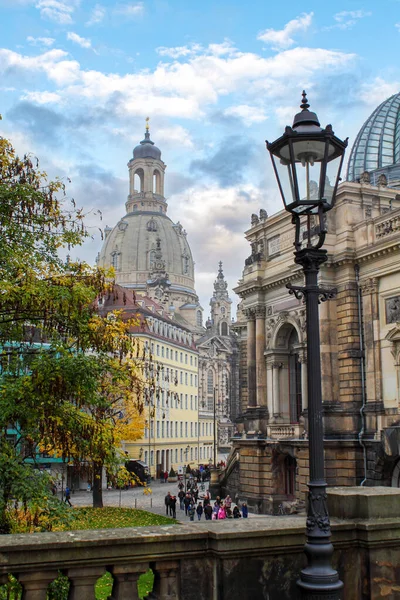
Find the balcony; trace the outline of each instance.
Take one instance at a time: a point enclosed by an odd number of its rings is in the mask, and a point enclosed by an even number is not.
[[[286,439],[304,439],[304,427],[299,424],[270,424],[267,428],[267,434],[269,438],[277,440]]]

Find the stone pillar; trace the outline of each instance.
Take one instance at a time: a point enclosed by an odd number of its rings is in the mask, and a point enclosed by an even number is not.
[[[164,562],[156,563],[156,565],[153,569],[155,576],[154,586],[151,598],[158,600],[178,600],[179,596],[179,586],[178,581],[179,561],[166,561]]]
[[[95,585],[98,579],[103,575],[105,571],[104,567],[97,566],[95,567],[85,567],[68,569],[67,574],[71,584],[68,600],[96,600],[95,593]]]
[[[266,406],[266,389],[267,385],[266,376],[266,370],[264,354],[265,350],[265,320],[266,310],[264,306],[258,306],[255,311],[255,315],[256,319],[255,324],[255,343],[256,365],[256,406]]]
[[[139,564],[121,565],[117,565],[112,568],[112,574],[114,578],[113,592],[112,596],[114,600],[139,600],[138,587],[138,578],[149,569],[149,565],[144,563],[137,563]]]
[[[46,600],[47,596],[47,589],[49,585],[57,576],[57,571],[41,571],[37,572],[30,572],[21,574],[18,578],[18,582],[23,586],[23,600]]]
[[[366,397],[368,402],[377,402],[382,400],[381,381],[382,368],[381,363],[381,357],[379,333],[379,307],[378,286],[379,280],[375,278],[362,281],[361,283],[364,327],[365,361],[366,391]]]
[[[252,408],[256,407],[256,349],[255,345],[256,339],[256,333],[255,314],[253,309],[249,309],[246,311],[247,323],[247,362],[248,396],[248,407]]]
[[[282,367],[282,363],[278,362],[272,363],[273,383],[273,417],[276,418],[280,416],[280,371]]]

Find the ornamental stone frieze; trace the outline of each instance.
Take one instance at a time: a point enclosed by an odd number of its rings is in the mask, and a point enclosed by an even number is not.
[[[257,305],[254,309],[255,319],[265,318],[266,314],[266,307],[262,305]]]
[[[375,293],[379,290],[378,289],[379,278],[367,278],[369,279],[362,280],[360,283],[360,287],[363,295],[365,295]]]

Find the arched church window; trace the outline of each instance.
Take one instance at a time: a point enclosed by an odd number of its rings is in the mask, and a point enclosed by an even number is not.
[[[202,325],[202,314],[201,310],[198,310],[197,312],[196,319],[197,325],[201,327]]]
[[[221,307],[221,314],[224,315],[225,315],[225,307]]]
[[[223,336],[227,336],[228,334],[228,326],[226,322],[222,322],[221,325],[220,330],[221,328],[221,335]]]
[[[144,172],[142,168],[138,168],[135,172],[134,177],[134,189],[140,192],[144,192]]]
[[[115,251],[111,253],[111,264],[114,269],[117,270],[120,268],[120,262],[121,254]]]
[[[152,218],[147,224],[147,230],[152,232],[156,232],[158,229],[157,222]]]
[[[161,176],[159,171],[158,170],[154,170],[153,175],[153,191],[154,193],[161,194]]]

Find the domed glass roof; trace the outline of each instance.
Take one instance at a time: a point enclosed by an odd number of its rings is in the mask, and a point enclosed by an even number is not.
[[[379,105],[366,121],[358,134],[352,149],[348,165],[347,176],[347,181],[355,181],[359,180],[361,174],[366,171],[370,172],[379,169],[384,169],[380,172],[393,171],[388,168],[396,165],[400,165],[400,93],[392,96]]]
[[[161,160],[161,152],[159,148],[152,142],[150,138],[150,134],[148,130],[146,130],[145,139],[141,141],[139,145],[134,148],[133,153],[133,159],[144,158],[151,158],[157,160]]]

